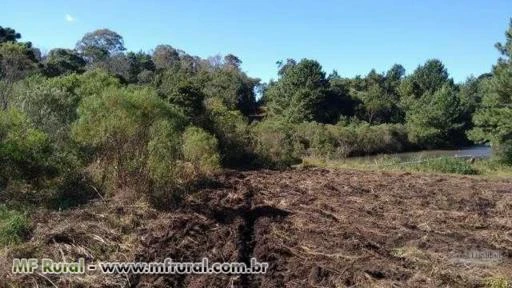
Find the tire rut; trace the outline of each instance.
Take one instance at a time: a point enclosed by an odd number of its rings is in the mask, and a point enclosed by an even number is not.
[[[254,199],[258,190],[254,188],[251,184],[246,182],[246,189],[244,197],[244,205],[241,207],[239,216],[243,219],[238,228],[238,239],[239,253],[238,262],[244,263],[249,268],[251,264],[251,260],[254,256],[254,250],[257,245],[256,236],[257,232],[255,228],[256,223],[261,217],[276,218],[281,219],[288,216],[290,212],[267,205],[257,206],[256,207]],[[253,274],[240,274],[240,280],[239,287],[245,288],[258,287],[259,286]]]

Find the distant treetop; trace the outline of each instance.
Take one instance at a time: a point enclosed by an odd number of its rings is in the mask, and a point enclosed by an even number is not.
[[[21,34],[16,32],[14,29],[7,27],[3,28],[5,27],[0,26],[0,43],[9,42],[14,42],[18,41],[16,40],[21,38]]]

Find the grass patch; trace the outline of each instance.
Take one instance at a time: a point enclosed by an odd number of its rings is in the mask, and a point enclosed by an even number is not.
[[[340,169],[374,170],[395,171],[418,172],[440,173],[468,175],[480,175],[492,177],[512,177],[512,167],[494,160],[485,159],[481,159],[471,162],[466,159],[450,157],[430,158],[419,158],[413,159],[403,162],[397,157],[386,155],[383,156],[367,160],[361,157],[352,159],[348,158],[341,160],[328,160],[310,157],[303,159],[303,166],[310,166]]]
[[[4,205],[0,205],[0,246],[4,246],[16,244],[20,243],[26,237],[29,232],[30,228],[29,229],[30,223],[28,219],[24,213],[14,210],[9,209]]]
[[[512,282],[506,278],[502,277],[492,277],[485,280],[486,287],[491,288],[507,288],[512,287]]]
[[[511,177],[512,175],[512,166],[504,164],[503,162],[495,160],[481,160],[479,161],[474,161],[476,162],[472,165],[481,173],[479,174],[485,175],[501,177]]]
[[[418,171],[425,172],[446,173],[468,175],[475,175],[480,173],[466,160],[461,158],[445,157],[441,157],[443,158],[428,159],[416,164],[412,164],[411,168]]]

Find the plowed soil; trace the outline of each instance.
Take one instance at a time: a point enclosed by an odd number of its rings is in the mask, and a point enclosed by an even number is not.
[[[491,287],[512,279],[512,181],[461,176],[317,169],[308,170],[228,172],[216,178],[216,182],[189,195],[178,209],[161,212],[143,203],[128,205],[113,201],[96,202],[83,207],[61,212],[42,212],[33,218],[37,224],[29,241],[19,246],[7,248],[0,252],[0,280],[3,286],[34,287],[295,287]],[[15,275],[10,272],[12,257],[46,257],[59,261],[84,257],[89,261],[161,261],[169,257],[176,261],[198,261],[207,256],[211,262],[247,262],[253,257],[270,265],[268,273],[255,275],[112,275],[96,273],[84,275]],[[476,256],[470,252],[491,252],[492,257]]]

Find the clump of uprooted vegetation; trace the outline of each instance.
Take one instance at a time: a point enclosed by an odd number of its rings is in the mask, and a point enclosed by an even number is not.
[[[232,275],[170,275],[105,274],[98,271],[79,275],[34,273],[28,274],[14,274],[11,269],[13,258],[48,258],[57,261],[71,262],[83,257],[88,264],[98,264],[98,262],[132,262],[136,261],[153,262],[171,258],[175,261],[200,261],[204,257],[208,257],[210,261],[223,262],[239,261],[239,246],[238,232],[243,221],[237,214],[237,210],[246,205],[243,193],[235,188],[240,185],[239,176],[219,175],[222,182],[216,182],[216,189],[202,188],[201,192],[189,194],[183,197],[180,206],[168,211],[158,209],[143,199],[135,201],[122,201],[96,200],[84,206],[62,211],[38,210],[31,215],[32,225],[28,224],[31,229],[28,235],[22,235],[0,250],[0,286],[15,287],[25,287],[35,285],[42,287],[124,287],[128,286],[139,287],[223,287],[238,280]],[[4,226],[0,225],[0,232],[5,232]],[[0,220],[5,220],[3,211]]]
[[[86,209],[76,208],[62,212],[40,211],[32,214],[33,226],[29,237],[23,242],[19,242],[15,245],[9,245],[1,250],[2,267],[12,267],[12,258],[48,258],[57,261],[76,261],[80,258],[84,258],[88,263],[109,260],[126,261],[132,258],[139,241],[136,231],[143,221],[155,220],[155,212],[148,208],[146,204],[136,203],[127,207],[111,204],[98,203],[88,205]],[[57,277],[40,273],[26,274],[13,274],[9,269],[5,269],[0,273],[1,285],[15,285],[10,287],[24,287],[38,283],[44,287],[78,286],[87,287],[101,287],[126,286],[128,279],[122,275],[104,275],[93,273],[86,276],[68,275]]]

